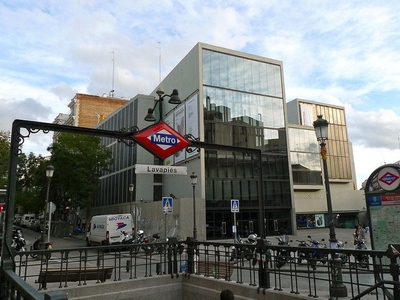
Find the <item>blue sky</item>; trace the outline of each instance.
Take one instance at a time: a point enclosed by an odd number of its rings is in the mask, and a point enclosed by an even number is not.
[[[245,0],[241,1],[173,0],[68,1],[54,0],[29,1],[17,0],[0,0],[0,100],[3,105],[0,114],[0,130],[10,130],[13,119],[22,119],[52,122],[59,113],[69,113],[68,104],[76,92],[102,95],[112,89],[113,56],[115,75],[114,84],[115,96],[129,99],[140,93],[149,94],[158,83],[161,69],[161,77],[166,76],[172,69],[198,42],[202,42],[283,61],[287,101],[298,98],[345,106],[349,136],[353,145],[358,187],[379,165],[398,161],[400,156],[400,0],[375,1],[301,1]],[[49,140],[38,138],[26,143],[26,148],[36,152],[39,147],[48,145]]]

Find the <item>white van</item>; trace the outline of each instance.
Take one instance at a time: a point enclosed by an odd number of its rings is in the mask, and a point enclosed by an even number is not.
[[[21,219],[20,224],[21,227],[28,227],[31,222],[35,220],[36,220],[35,214],[24,214]]]
[[[121,234],[122,231],[126,232],[131,233],[133,229],[133,219],[131,214],[120,214],[116,215],[101,215],[93,216],[90,223],[86,237],[86,242],[87,246],[96,245],[103,245],[116,244],[120,242]]]

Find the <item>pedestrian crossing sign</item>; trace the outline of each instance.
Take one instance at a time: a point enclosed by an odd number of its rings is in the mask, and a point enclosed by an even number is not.
[[[231,212],[234,213],[239,213],[239,200],[235,199],[231,199]]]
[[[162,213],[165,214],[172,214],[173,212],[173,198],[171,197],[163,197],[162,200]]]

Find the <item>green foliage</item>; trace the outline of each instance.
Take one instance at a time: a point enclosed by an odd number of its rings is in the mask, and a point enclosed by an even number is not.
[[[79,207],[89,212],[91,204],[95,194],[99,178],[103,172],[108,170],[109,166],[113,163],[111,151],[100,144],[100,138],[96,136],[92,136],[68,133],[62,133],[50,149],[52,155],[51,162],[55,169],[52,185],[57,187],[55,198],[57,199],[58,204],[64,207],[68,206]],[[53,193],[56,191],[52,188]]]
[[[30,212],[37,214],[42,211],[45,205],[45,190],[46,184],[45,167],[48,163],[41,155],[37,156],[32,152],[27,156],[23,152],[18,158],[17,175],[18,177],[16,195],[16,204],[22,206],[25,213]]]
[[[10,132],[2,131],[0,131],[0,188],[4,188],[7,184],[7,178],[9,162],[10,142]]]

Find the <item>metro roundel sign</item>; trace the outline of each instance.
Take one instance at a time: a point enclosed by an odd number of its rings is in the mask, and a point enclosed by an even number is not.
[[[176,131],[164,122],[162,122],[147,128],[133,136],[137,143],[142,146],[161,159],[165,159],[170,156],[179,151],[189,146],[191,143],[182,136]]]

